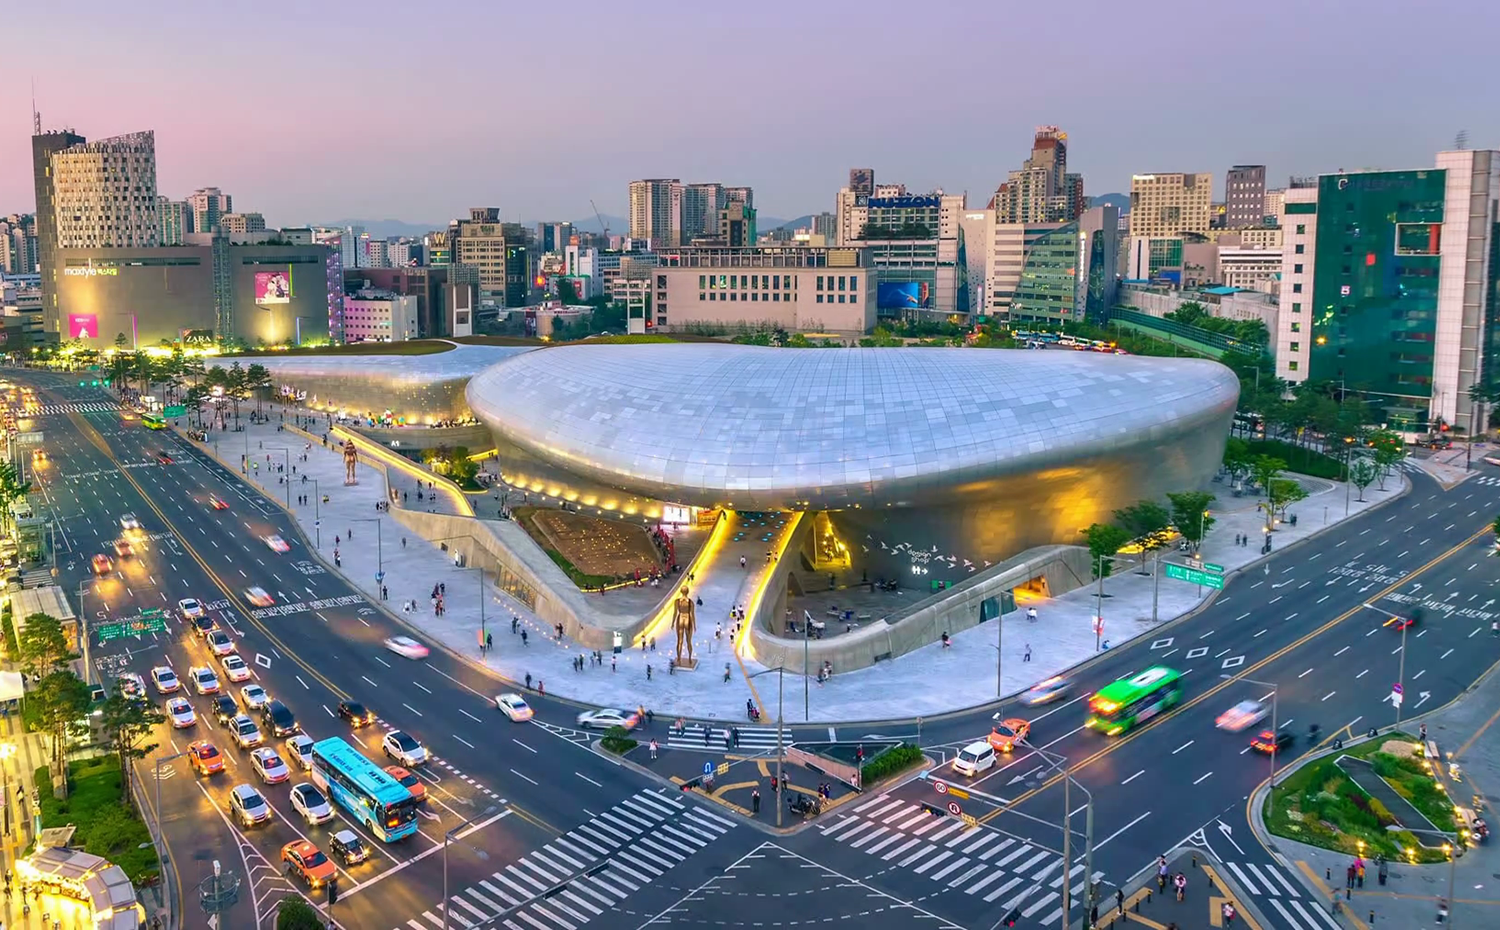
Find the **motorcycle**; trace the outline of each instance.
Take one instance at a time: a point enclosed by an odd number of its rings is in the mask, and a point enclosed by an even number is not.
[[[804,795],[798,795],[797,797],[789,801],[789,809],[795,815],[807,817],[814,816],[821,811],[821,801]]]

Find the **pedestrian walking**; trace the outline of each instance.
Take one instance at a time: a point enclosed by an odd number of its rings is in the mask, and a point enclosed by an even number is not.
[[[726,751],[733,748],[731,729],[726,729],[723,738],[724,744]]]
[[[646,676],[649,682],[652,680],[653,669],[651,665],[647,663],[646,670]]]
[[[658,757],[658,742],[654,737],[649,744],[649,759],[655,761]]]
[[[751,798],[752,814],[758,814],[760,809],[761,797],[758,788],[753,788]]]
[[[1028,621],[1033,623],[1036,622],[1038,615],[1037,609],[1033,606],[1028,608],[1027,613],[1027,617]]]
[[[492,632],[486,632],[485,638],[486,640],[486,650],[492,650],[493,646],[493,636]]]
[[[537,684],[537,690],[539,695],[545,695],[545,691],[544,682],[540,679],[538,679]]]
[[[1118,913],[1122,917],[1125,913],[1124,897],[1123,889],[1117,888],[1115,897]]]
[[[528,635],[527,630],[523,628],[520,632],[520,635],[524,646],[528,646]]]
[[[732,744],[734,747],[738,747],[740,743],[740,732],[737,726],[730,727],[730,732],[732,740]]]
[[[702,727],[702,734],[703,744],[706,748],[709,744],[711,736],[709,725],[705,724]]]
[[[525,676],[525,686],[527,690],[531,689],[532,681],[532,675],[528,672]]]
[[[1023,658],[1023,662],[1030,662],[1032,658],[1032,653],[1031,646],[1028,642],[1025,646]]]
[[[613,655],[611,657],[611,668],[612,672],[617,672],[617,657]]]
[[[1222,906],[1222,919],[1223,925],[1227,927],[1233,925],[1236,915],[1236,911],[1232,904],[1226,901]]]

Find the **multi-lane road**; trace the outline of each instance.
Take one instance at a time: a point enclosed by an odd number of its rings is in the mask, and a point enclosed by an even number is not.
[[[264,688],[289,705],[309,736],[357,738],[378,761],[381,731],[395,727],[421,738],[435,759],[420,771],[429,795],[416,837],[377,849],[370,861],[343,872],[333,918],[344,927],[442,928],[444,879],[455,896],[448,922],[455,927],[569,928],[720,921],[728,926],[858,918],[864,926],[992,926],[1003,908],[1020,907],[1031,926],[1060,926],[1063,873],[1082,898],[1084,861],[1062,868],[1063,786],[1036,753],[1021,748],[971,786],[1002,802],[965,801],[978,826],[928,815],[919,805],[936,799],[930,782],[917,781],[853,802],[801,833],[771,840],[727,813],[658,784],[589,750],[567,703],[530,695],[539,715],[532,724],[511,725],[492,704],[503,686],[440,650],[416,663],[384,650],[384,638],[409,632],[316,559],[287,514],[169,432],[149,432],[101,393],[64,376],[13,372],[44,395],[37,421],[52,461],[37,477],[58,527],[59,585],[84,592],[82,611],[93,628],[160,607],[171,617],[166,633],[90,644],[96,681],[169,664],[183,677],[192,666],[219,665],[175,613],[182,597],[205,602]],[[1488,473],[1446,492],[1421,475],[1403,498],[1334,528],[1237,576],[1208,608],[1144,641],[1109,651],[1078,674],[1072,695],[1032,715],[1034,746],[1066,757],[1078,782],[1094,795],[1092,874],[1112,889],[1177,844],[1210,844],[1259,894],[1286,896],[1288,914],[1300,889],[1247,834],[1244,799],[1269,772],[1269,759],[1246,749],[1249,735],[1215,731],[1214,716],[1235,702],[1277,692],[1278,723],[1300,738],[1316,722],[1326,735],[1395,723],[1388,697],[1402,664],[1400,634],[1382,626],[1386,615],[1423,604],[1427,620],[1408,634],[1404,658],[1405,713],[1428,711],[1453,698],[1495,661],[1492,539],[1483,532],[1500,506],[1500,488]],[[246,882],[230,919],[243,927],[299,889],[281,874],[280,846],[305,837],[321,846],[346,820],[308,828],[290,807],[287,785],[263,786],[211,717],[207,697],[189,695],[200,720],[192,730],[161,730],[155,757],[142,765],[152,805],[159,786],[167,846],[186,899],[187,926],[203,925],[195,888],[217,858]],[[1085,696],[1110,681],[1157,662],[1182,670],[1188,687],[1184,706],[1120,738],[1082,731]],[[924,721],[920,740],[940,758],[988,732],[991,708]],[[257,784],[276,813],[272,824],[244,832],[226,818],[228,791],[236,783]],[[224,774],[201,780],[176,755],[194,738],[214,741],[230,761]],[[916,736],[914,721],[840,725],[841,739]],[[380,717],[376,727],[352,734],[332,710],[345,699],[361,700]],[[89,560],[126,534],[136,552],[96,579]],[[252,586],[272,594],[279,609],[257,612],[244,598]],[[829,728],[793,729],[794,738],[827,740]],[[262,540],[272,534],[287,540],[291,551],[276,554]],[[1082,831],[1082,791],[1069,797]],[[120,529],[125,514],[138,518],[138,532]]]

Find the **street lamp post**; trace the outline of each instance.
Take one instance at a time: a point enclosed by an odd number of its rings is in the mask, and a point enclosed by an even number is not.
[[[1274,792],[1277,769],[1277,758],[1279,754],[1279,748],[1276,741],[1276,737],[1279,732],[1278,717],[1279,688],[1277,684],[1245,677],[1237,677],[1227,674],[1221,674],[1220,678],[1226,680],[1237,680],[1271,689],[1272,709],[1272,736],[1270,758],[1270,783],[1271,793],[1268,797],[1268,805],[1274,813]]]
[[[1096,600],[1095,628],[1096,638],[1096,653],[1099,649],[1102,638],[1103,620],[1102,612],[1103,584],[1104,580],[1103,566],[1105,561],[1113,562],[1117,560],[1117,556],[1099,554],[1096,559],[1096,573],[1097,577]]]
[[[158,755],[154,757],[153,772],[155,796],[154,820],[156,828],[156,840],[159,849],[164,849],[163,843],[161,794],[162,768],[176,760],[187,756],[188,752],[179,752],[169,755]]]
[[[777,827],[781,828],[783,820],[783,801],[787,793],[783,774],[784,746],[784,664],[774,668],[766,669],[748,676],[752,679],[775,671],[778,675],[778,709],[777,732],[777,783],[780,787],[773,798],[777,808]]]
[[[1404,666],[1406,651],[1407,631],[1411,624],[1409,619],[1366,603],[1364,607],[1374,610],[1400,622],[1401,628],[1401,643],[1399,651],[1398,673],[1397,684],[1401,691],[1396,691],[1394,702],[1396,719],[1394,725],[1399,726],[1401,719],[1401,709],[1404,699]]]
[[[321,549],[320,520],[320,493],[318,487],[318,479],[309,479],[313,485],[314,489],[315,515],[315,547],[320,550]]]
[[[1037,748],[1022,739],[1016,743],[1033,752],[1064,778],[1064,831],[1062,857],[1062,874],[1061,905],[1064,927],[1071,926],[1072,883],[1071,878],[1072,865],[1071,852],[1071,787],[1076,783],[1067,768],[1067,757]],[[1092,908],[1095,903],[1094,886],[1092,870],[1094,800],[1091,792],[1081,784],[1076,785],[1087,797],[1085,831],[1084,878],[1088,892],[1088,908]]]
[[[89,582],[83,579],[79,584],[78,592],[79,608],[78,625],[81,650],[84,667],[84,683],[87,685],[91,676],[90,645],[84,591],[85,587]]]
[[[455,835],[473,822],[487,817],[499,809],[496,805],[490,805],[485,811],[468,819],[445,833],[442,847],[443,853],[443,915],[442,930],[449,930],[449,916],[450,900],[448,877],[448,848]],[[469,848],[482,860],[488,860],[488,854],[484,851],[471,846]]]
[[[382,525],[381,521],[377,518],[352,518],[352,522],[370,522],[375,524],[377,528],[377,558],[379,578],[378,581],[383,582],[384,573],[383,568],[383,542],[381,529]]]

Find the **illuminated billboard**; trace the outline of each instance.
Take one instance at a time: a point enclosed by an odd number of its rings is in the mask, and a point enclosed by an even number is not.
[[[931,285],[927,282],[879,282],[877,289],[877,307],[881,309],[930,309],[932,305]]]
[[[287,270],[273,272],[255,272],[255,303],[260,304],[289,304],[292,295],[290,274]]]
[[[69,313],[68,318],[68,338],[73,339],[86,339],[99,338],[99,326],[96,314],[82,313]]]

